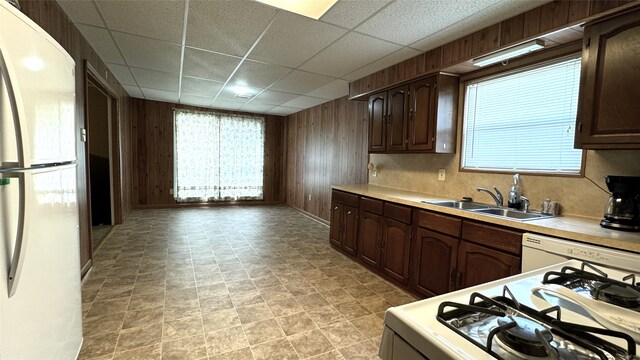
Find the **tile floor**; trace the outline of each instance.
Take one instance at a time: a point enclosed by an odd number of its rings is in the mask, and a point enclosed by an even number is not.
[[[132,211],[123,225],[118,225],[96,254],[94,268],[83,286],[84,344],[79,359],[103,360],[140,359],[376,359],[385,309],[416,300],[412,297],[331,248],[328,241],[328,228],[285,206],[218,207]]]

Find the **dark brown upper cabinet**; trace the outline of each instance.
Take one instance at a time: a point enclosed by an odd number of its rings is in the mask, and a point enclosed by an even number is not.
[[[369,114],[370,118],[369,141],[369,152],[376,153],[384,152],[391,153],[416,152],[455,153],[455,145],[458,90],[459,81],[457,76],[437,74],[373,95],[369,99]]]
[[[640,91],[640,8],[612,18],[590,24],[585,27],[582,58],[581,83],[576,129],[575,147],[586,149],[640,149],[640,103],[638,95]]]
[[[369,98],[369,114],[370,118],[369,141],[369,152],[401,151],[406,149],[408,100],[408,85],[406,85],[373,95]]]

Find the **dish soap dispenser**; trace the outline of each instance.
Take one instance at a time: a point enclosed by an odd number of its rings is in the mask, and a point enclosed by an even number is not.
[[[509,191],[508,204],[507,204],[509,208],[520,209],[521,205],[521,201],[520,199],[521,195],[520,178],[520,174],[515,174],[513,177],[513,183]]]

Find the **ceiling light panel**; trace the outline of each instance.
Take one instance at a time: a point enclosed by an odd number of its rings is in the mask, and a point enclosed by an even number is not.
[[[530,52],[544,48],[544,42],[538,39],[527,42],[501,50],[472,60],[473,65],[481,67],[486,66],[497,63],[516,57],[526,54]]]
[[[259,2],[281,9],[311,18],[317,20],[335,4],[337,0],[256,0]]]
[[[189,18],[187,30],[186,45],[237,56],[244,56],[277,12],[277,10],[254,1],[246,1],[235,0],[231,1],[189,1]]]

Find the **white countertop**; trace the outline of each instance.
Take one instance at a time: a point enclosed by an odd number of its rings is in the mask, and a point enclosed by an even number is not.
[[[599,219],[584,218],[569,216],[563,216],[525,221],[512,220],[473,212],[424,203],[421,201],[453,200],[435,195],[428,194],[372,185],[333,185],[333,189],[352,193],[373,198],[460,217],[518,229],[525,231],[557,237],[624,250],[640,253],[640,232],[630,232],[614,230],[603,228],[599,225]]]

